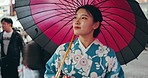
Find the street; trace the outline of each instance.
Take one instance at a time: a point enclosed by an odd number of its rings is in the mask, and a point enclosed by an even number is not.
[[[145,50],[139,55],[138,59],[136,59],[130,62],[126,65],[124,65],[122,66],[125,74],[125,78],[148,78],[148,73],[147,75],[148,71],[148,47],[146,52]]]

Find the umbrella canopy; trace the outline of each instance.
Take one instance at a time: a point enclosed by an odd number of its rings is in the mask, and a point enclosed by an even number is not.
[[[17,13],[18,18],[26,32],[42,47],[46,50],[52,53],[54,52],[57,47],[61,44],[68,42],[70,42],[70,40],[73,34],[72,23],[73,17],[75,13],[75,11],[79,6],[88,5],[92,5],[96,6],[100,10],[101,10],[103,17],[103,21],[101,27],[101,32],[98,36],[97,38],[105,45],[112,48],[116,53],[120,64],[125,64],[134,59],[138,57],[138,56],[142,51],[145,47],[146,41],[147,41],[148,27],[147,20],[138,4],[135,0],[16,0],[15,8]]]

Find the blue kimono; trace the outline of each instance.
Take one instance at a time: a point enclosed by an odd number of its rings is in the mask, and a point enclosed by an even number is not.
[[[72,45],[72,46],[63,66],[61,73],[69,77],[74,78],[124,78],[124,73],[118,61],[117,60],[116,56],[113,50],[112,49],[107,47],[103,45],[96,39],[91,43],[89,47],[85,48],[82,44],[78,38],[76,39],[75,39]],[[55,76],[61,63],[66,51],[68,47],[69,43],[66,43],[59,46],[56,51],[51,58],[46,64],[45,78],[52,78],[50,77]]]

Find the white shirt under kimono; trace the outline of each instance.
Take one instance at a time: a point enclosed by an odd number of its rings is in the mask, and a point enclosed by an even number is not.
[[[115,53],[112,49],[103,45],[96,39],[91,43],[89,47],[85,48],[82,44],[78,38],[76,39],[75,39],[73,43],[69,53],[62,68],[61,75],[65,75],[72,78],[124,78],[124,73],[118,61],[117,60]],[[45,78],[52,78],[50,77],[55,76],[61,63],[66,51],[68,47],[69,43],[66,43],[59,46],[56,51],[50,59],[46,64]]]

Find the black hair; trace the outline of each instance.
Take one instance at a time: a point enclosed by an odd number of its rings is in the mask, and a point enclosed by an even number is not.
[[[11,18],[4,18],[0,21],[3,22],[4,21],[12,25],[11,26],[12,28],[13,22]]]
[[[84,9],[87,11],[92,14],[91,15],[93,16],[93,20],[94,22],[100,22],[101,23],[103,19],[102,17],[101,11],[96,7],[92,5],[85,5],[77,8],[76,13],[79,9],[83,8]],[[94,38],[97,37],[100,32],[100,26],[97,29],[95,29],[93,35]],[[100,24],[101,25],[101,24]]]

